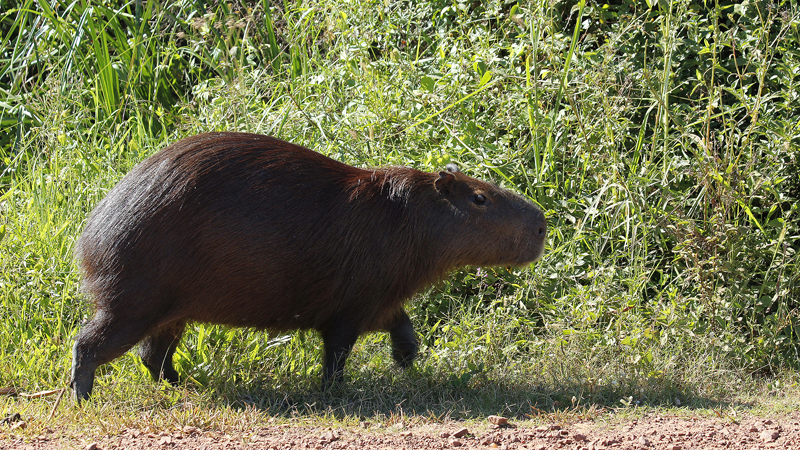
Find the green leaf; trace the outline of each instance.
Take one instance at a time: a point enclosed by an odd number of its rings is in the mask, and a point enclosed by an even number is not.
[[[421,82],[421,86],[430,92],[434,92],[435,82],[431,77],[427,76],[423,76],[420,82]]]
[[[486,71],[487,67],[486,63],[482,61],[475,61],[473,64],[473,68],[478,74],[478,75],[482,77]]]
[[[488,83],[491,79],[492,77],[492,72],[490,71],[486,71],[481,78],[479,85],[479,87],[481,87]]]

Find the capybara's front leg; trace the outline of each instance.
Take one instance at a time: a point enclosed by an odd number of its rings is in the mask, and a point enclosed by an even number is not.
[[[394,324],[389,329],[390,336],[392,344],[392,356],[395,361],[400,367],[405,368],[410,367],[417,354],[418,346],[415,332],[409,316],[405,311],[401,309]]]
[[[359,328],[352,321],[338,321],[328,329],[322,331],[322,336],[324,343],[324,355],[322,379],[323,388],[326,389],[330,387],[334,384],[343,381],[343,375],[345,363],[359,335]]]

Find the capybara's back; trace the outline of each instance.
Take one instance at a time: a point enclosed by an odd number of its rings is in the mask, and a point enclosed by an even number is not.
[[[76,255],[82,270],[84,289],[95,305],[95,316],[83,328],[74,345],[72,384],[78,399],[89,398],[96,368],[140,343],[139,354],[155,379],[179,380],[171,360],[187,321],[194,321],[279,330],[316,329],[321,333],[325,348],[323,380],[326,384],[341,377],[343,365],[359,333],[382,329],[391,332],[394,359],[403,367],[410,364],[416,353],[416,339],[409,319],[402,306],[407,299],[454,268],[469,265],[523,265],[539,258],[543,250],[547,224],[540,210],[517,195],[459,173],[456,169],[431,174],[407,168],[359,169],[338,162],[310,150],[266,136],[236,133],[209,133],[188,138],[166,148],[138,165],[103,199],[91,215],[77,244]]]

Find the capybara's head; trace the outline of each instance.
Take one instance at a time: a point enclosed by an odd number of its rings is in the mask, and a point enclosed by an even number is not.
[[[544,214],[537,206],[514,193],[491,184],[468,176],[460,172],[455,164],[448,164],[446,171],[439,172],[435,185],[436,190],[449,205],[452,213],[458,220],[448,221],[448,225],[459,228],[448,235],[457,236],[459,241],[451,243],[454,257],[457,265],[504,265],[521,266],[538,260],[543,253],[547,232],[547,224]]]

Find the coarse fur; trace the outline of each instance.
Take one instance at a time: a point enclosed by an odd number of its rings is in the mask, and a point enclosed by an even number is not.
[[[267,136],[238,133],[208,133],[187,138],[166,148],[137,165],[95,208],[76,246],[76,256],[83,274],[83,288],[95,305],[95,315],[79,334],[74,347],[72,385],[79,400],[90,396],[95,369],[141,342],[139,353],[154,377],[178,382],[171,360],[186,323],[192,321],[276,330],[319,329],[325,345],[324,384],[341,378],[344,362],[358,335],[368,331],[389,330],[395,359],[401,366],[408,366],[416,353],[416,341],[411,323],[402,306],[411,296],[455,268],[468,265],[521,265],[538,259],[543,250],[547,224],[540,210],[514,193],[466,176],[453,167],[435,174],[402,167],[363,169],[351,167],[308,149]]]

